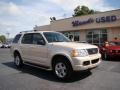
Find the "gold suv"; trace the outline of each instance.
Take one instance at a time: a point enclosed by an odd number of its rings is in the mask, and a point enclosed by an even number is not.
[[[36,67],[40,67],[44,69],[51,70],[53,70],[56,76],[60,79],[67,79],[71,77],[73,71],[77,71],[91,69],[99,65],[101,60],[100,61],[101,55],[97,46],[85,43],[79,43],[70,41],[69,39],[62,34],[58,32],[50,31],[25,31],[27,32],[22,32],[16,35],[11,46],[11,51],[14,58],[14,62],[17,67],[22,67],[23,64],[28,64]]]

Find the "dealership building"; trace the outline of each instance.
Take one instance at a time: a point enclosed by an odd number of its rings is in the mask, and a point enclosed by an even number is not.
[[[92,44],[99,45],[99,46],[103,44],[106,41],[110,41],[115,39],[119,39],[120,41],[120,9],[116,10],[109,11],[103,12],[102,12],[94,14],[80,16],[76,17],[72,17],[58,20],[51,21],[49,25],[40,26],[36,26],[35,25],[34,30],[49,31],[56,31],[61,32],[67,36],[69,38],[74,41],[82,42],[84,41]]]

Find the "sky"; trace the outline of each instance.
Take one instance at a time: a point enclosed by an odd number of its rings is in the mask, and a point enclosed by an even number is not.
[[[90,8],[91,9],[98,11],[107,11],[111,10],[120,9],[120,0],[0,0],[0,35],[5,35],[7,38],[8,36],[7,32],[8,34],[9,32],[9,38],[13,38],[16,34],[22,31],[31,30],[33,30],[33,28],[35,25],[40,26],[50,24],[50,17],[56,16],[56,19],[61,19],[71,17],[73,14],[74,9],[79,5],[81,6],[84,5]]]

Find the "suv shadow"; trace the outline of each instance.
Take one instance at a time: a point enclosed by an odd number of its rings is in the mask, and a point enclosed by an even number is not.
[[[26,73],[37,77],[51,81],[58,82],[70,83],[84,79],[88,77],[92,74],[89,70],[84,71],[74,72],[74,75],[72,77],[74,78],[72,78],[67,81],[62,81],[57,79],[54,75],[52,71],[48,71],[38,68],[27,65],[22,65],[24,66],[20,69],[15,66],[13,62],[5,62],[7,63],[2,63],[2,64],[14,69],[21,71],[21,73]]]
[[[120,62],[120,57],[115,57],[117,58],[113,57],[115,58],[105,59],[101,59],[104,61],[109,61],[116,62]]]

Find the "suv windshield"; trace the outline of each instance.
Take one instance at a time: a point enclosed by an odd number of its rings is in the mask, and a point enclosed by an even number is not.
[[[48,43],[55,42],[70,42],[70,40],[62,34],[61,33],[53,32],[45,32],[43,33],[46,38],[48,42]]]
[[[109,42],[110,46],[120,46],[120,42]]]

